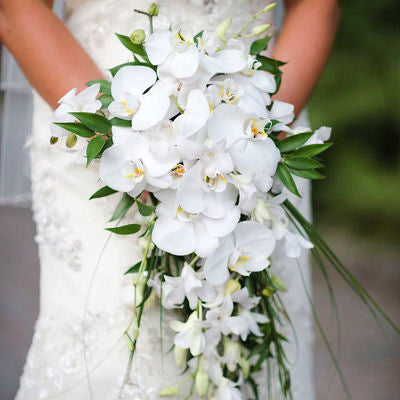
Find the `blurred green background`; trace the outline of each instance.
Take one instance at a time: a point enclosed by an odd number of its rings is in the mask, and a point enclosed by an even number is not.
[[[400,2],[396,0],[348,0],[341,2],[341,20],[338,35],[330,60],[309,106],[310,117],[314,128],[323,124],[333,127],[333,138],[334,146],[324,154],[327,179],[314,184],[314,210],[317,223],[329,224],[330,227],[344,223],[357,234],[367,233],[370,238],[398,241],[400,236],[400,23]]]

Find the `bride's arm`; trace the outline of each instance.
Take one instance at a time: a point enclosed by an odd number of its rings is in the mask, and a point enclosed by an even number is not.
[[[282,85],[276,98],[295,104],[296,115],[300,112],[306,104],[314,89],[320,75],[325,65],[333,43],[339,19],[339,8],[337,0],[285,0],[286,14],[282,28],[273,53],[274,58],[288,62],[283,68]]]
[[[13,54],[31,83],[39,93],[52,107],[56,107],[58,99],[73,87],[83,88],[86,81],[102,77],[101,72],[65,26],[51,10],[52,0],[0,0],[0,39]]]

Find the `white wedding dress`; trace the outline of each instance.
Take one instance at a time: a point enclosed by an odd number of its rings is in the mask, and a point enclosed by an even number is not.
[[[117,195],[88,202],[91,194],[101,187],[95,165],[87,169],[77,161],[77,151],[49,145],[49,126],[52,116],[50,108],[36,95],[34,101],[34,121],[31,148],[34,217],[37,224],[37,237],[41,267],[41,290],[40,313],[16,400],[58,399],[85,400],[114,400],[118,398],[134,400],[157,399],[159,390],[181,380],[171,352],[172,334],[168,326],[169,313],[164,314],[162,331],[164,355],[161,354],[159,305],[156,299],[145,312],[131,373],[120,397],[118,397],[129,355],[122,333],[128,325],[132,310],[133,287],[130,276],[123,276],[124,272],[142,257],[138,240],[133,237],[110,236],[104,229],[118,200]],[[148,10],[151,0],[66,0],[66,23],[73,34],[103,70],[129,60],[129,55],[115,37],[114,32],[129,33],[137,27],[147,27],[147,19],[133,12],[134,8]],[[286,258],[278,249],[273,261],[275,271],[285,282],[288,289],[283,298],[296,330],[296,341],[290,328],[286,327],[285,332],[292,342],[287,349],[292,367],[292,386],[295,400],[310,400],[314,399],[312,371],[312,318],[296,263]],[[160,2],[160,15],[155,21],[155,27],[166,28],[171,22],[192,27],[193,31],[214,27],[229,15],[240,25],[270,1],[266,0],[165,0]],[[309,216],[309,187],[303,181],[298,183],[304,195],[299,207]],[[266,399],[266,373],[258,378],[260,386],[260,399]],[[304,255],[300,263],[307,281],[310,275],[308,257]],[[274,399],[280,399],[278,378],[274,380]],[[133,211],[130,217],[139,218]]]

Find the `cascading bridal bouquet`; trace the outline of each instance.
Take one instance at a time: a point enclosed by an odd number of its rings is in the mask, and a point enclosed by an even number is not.
[[[174,349],[177,365],[192,383],[184,396],[188,398],[196,391],[200,397],[219,399],[240,399],[244,397],[244,384],[252,388],[251,398],[259,398],[254,374],[272,363],[276,366],[283,396],[291,399],[290,374],[283,343],[286,339],[279,330],[283,323],[291,323],[278,293],[286,289],[283,282],[271,273],[270,258],[278,242],[283,241],[288,258],[299,258],[302,248],[310,249],[324,274],[323,255],[369,307],[374,315],[381,315],[397,330],[391,321],[337,258],[311,225],[288,199],[289,192],[299,196],[293,175],[307,179],[324,178],[317,170],[323,165],[317,156],[329,147],[330,129],[325,127],[315,130],[290,128],[294,118],[293,105],[270,98],[279,88],[282,62],[261,55],[270,40],[269,35],[254,41],[249,48],[245,42],[268,31],[269,25],[253,25],[259,15],[272,11],[272,4],[257,13],[237,32],[230,32],[231,19],[224,20],[215,32],[202,31],[195,34],[170,30],[153,31],[153,18],[158,15],[158,8],[154,3],[148,12],[136,11],[149,16],[150,33],[138,29],[129,36],[116,35],[133,54],[133,61],[111,68],[112,81],[100,80],[88,82],[88,88],[77,95],[75,88],[60,99],[52,127],[52,145],[64,136],[66,146],[73,147],[79,138],[86,142],[86,165],[98,160],[100,180],[106,185],[90,198],[99,198],[119,192],[124,193],[110,221],[119,221],[117,226],[107,230],[119,235],[140,234],[144,245],[143,260],[129,269],[126,274],[132,274],[135,289],[132,319],[124,334],[132,358],[134,354],[144,308],[153,290],[159,296],[161,309],[180,309],[182,319],[170,322],[170,328],[175,332]],[[134,204],[147,221],[144,225],[119,223]],[[182,384],[162,389],[160,396],[180,395]],[[287,135],[282,141],[278,137],[283,132]]]

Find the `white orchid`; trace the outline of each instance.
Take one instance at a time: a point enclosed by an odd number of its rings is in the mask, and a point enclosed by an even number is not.
[[[222,378],[217,388],[213,394],[213,395],[210,400],[242,400],[242,395],[240,390],[237,386],[237,383],[234,382],[226,378]]]
[[[215,110],[208,124],[208,135],[210,139],[216,142],[224,140],[232,156],[235,166],[240,173],[249,174],[261,175],[263,179],[267,179],[275,174],[277,165],[281,158],[280,152],[272,140],[265,135],[263,129],[264,120],[259,120],[249,119],[247,115],[236,106],[227,104],[220,104]]]
[[[293,258],[298,258],[301,254],[302,249],[310,249],[314,247],[312,243],[297,232],[291,232],[287,230],[284,237],[284,245],[285,251],[288,257]]]
[[[145,188],[147,184],[157,188],[167,188],[171,183],[172,179],[170,175],[170,170],[176,165],[177,160],[173,159],[162,162],[158,161],[151,152],[149,148],[149,143],[140,133],[132,131],[126,128],[119,128],[113,127],[113,137],[114,145],[104,151],[100,163],[99,175],[102,181],[108,186],[118,191],[127,192],[135,197],[141,193]]]
[[[253,210],[251,215],[251,219],[265,225],[270,228],[274,235],[277,241],[278,240],[282,239],[287,231],[289,225],[289,221],[285,211],[281,205],[286,198],[285,194],[281,194],[273,197],[271,196],[263,198],[258,198],[257,201],[256,206]]]
[[[132,129],[139,131],[147,129],[155,125],[165,117],[170,105],[170,100],[168,92],[164,90],[162,86],[155,85],[157,79],[157,75],[153,69],[143,66],[127,66],[120,69],[116,74],[111,85],[111,93],[114,99],[108,108],[112,115],[124,119],[132,120]]]
[[[255,271],[260,271],[266,268],[269,264],[269,258],[275,246],[275,239],[273,233],[267,228],[261,224],[249,221],[245,221],[238,224],[233,233],[223,239],[217,251],[216,251],[207,258],[204,267],[204,273],[208,282],[214,285],[219,285],[225,282],[229,277],[229,269],[242,275],[246,276]]]
[[[156,31],[147,38],[145,42],[145,48],[150,61],[154,65],[158,65],[158,72],[161,77],[171,75],[179,79],[193,76],[196,72],[198,68],[200,59],[200,53],[190,36],[181,32],[174,33],[168,30],[163,31]]]
[[[205,338],[203,330],[206,324],[198,318],[197,311],[194,311],[189,317],[186,322],[176,321],[171,321],[170,324],[171,329],[179,333],[175,336],[174,343],[177,347],[184,349],[189,349],[192,355],[197,356],[203,352],[205,345]]]
[[[154,287],[156,290],[159,297],[161,297],[163,308],[170,309],[181,307],[186,297],[191,309],[195,309],[197,306],[200,299],[205,302],[214,300],[217,294],[214,287],[207,284],[205,280],[202,272],[195,272],[189,264],[185,263],[179,276],[175,277],[164,275],[165,282],[162,284],[158,275],[155,280],[149,280],[149,286]]]
[[[176,191],[168,189],[156,193],[157,198],[161,201],[156,210],[158,218],[155,223],[152,235],[152,239],[156,246],[163,250],[176,255],[186,255],[194,252],[200,256],[205,257],[216,249],[219,243],[219,239],[229,234],[235,228],[240,216],[240,212],[237,207],[233,207],[228,210],[222,218],[216,219],[208,217],[202,214],[194,214],[184,211],[177,200],[176,195]]]
[[[314,132],[314,133],[311,137],[305,144],[306,145],[317,144],[321,144],[329,140],[329,139],[331,135],[331,128],[329,127],[322,126]]]
[[[61,98],[58,102],[60,104],[54,113],[53,122],[74,122],[75,118],[69,112],[83,112],[96,113],[101,107],[101,102],[96,99],[98,94],[99,94],[100,84],[96,83],[77,94],[77,89],[75,88],[71,90]],[[70,132],[54,124],[51,124],[50,127],[52,136],[57,137],[67,136]]]
[[[231,296],[234,303],[237,303],[242,307],[248,310],[252,309],[253,308],[259,303],[260,299],[259,297],[250,297],[248,290],[246,287],[243,288],[233,293]]]
[[[216,337],[220,337],[221,333],[223,335],[235,334],[236,335],[244,335],[243,327],[246,329],[247,322],[246,319],[239,316],[232,316],[233,308],[233,302],[231,296],[227,295],[224,299],[221,305],[208,310],[206,314],[206,320],[211,329],[213,333]],[[246,334],[249,332],[247,330]]]

